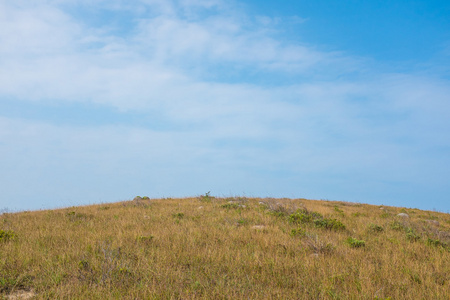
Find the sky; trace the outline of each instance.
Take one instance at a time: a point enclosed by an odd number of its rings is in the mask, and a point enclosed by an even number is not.
[[[424,1],[288,0],[284,1],[228,0],[35,0],[0,0],[0,210],[18,211],[44,209],[128,200],[138,195],[154,198],[196,196],[210,192],[213,196],[280,197],[337,200],[450,212],[450,1]]]

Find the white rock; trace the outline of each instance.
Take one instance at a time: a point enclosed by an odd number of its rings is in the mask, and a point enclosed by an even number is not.
[[[404,218],[409,218],[409,215],[405,213],[400,213],[396,216]]]
[[[261,230],[265,228],[265,226],[263,225],[255,225],[251,227],[254,229],[259,230]]]

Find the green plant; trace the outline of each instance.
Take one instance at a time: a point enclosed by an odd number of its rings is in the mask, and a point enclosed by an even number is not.
[[[336,205],[335,204],[334,209],[339,215],[344,217],[345,215],[344,211],[341,209]]]
[[[450,249],[449,245],[447,243],[440,241],[442,240],[429,238],[427,240],[427,244],[431,246],[437,247],[448,248]]]
[[[335,204],[334,209],[337,213],[338,212],[343,213],[343,210],[341,209],[336,205]]]
[[[301,229],[302,228],[298,228],[296,229],[292,229],[290,235],[293,236],[305,236],[306,234],[305,230]]]
[[[363,240],[359,240],[352,237],[349,237],[346,241],[346,242],[349,246],[353,248],[357,248],[364,247],[365,245],[365,241]]]
[[[406,234],[407,239],[411,241],[412,242],[420,240],[420,236],[418,236],[412,228],[408,228]]]
[[[313,215],[309,214],[307,211],[303,210],[301,210],[289,216],[288,221],[291,223],[298,224],[305,223],[309,223],[313,221]]]
[[[174,218],[181,219],[184,217],[184,213],[180,212],[176,213],[175,213],[172,215]]]
[[[393,221],[390,225],[391,229],[395,230],[400,231],[406,230],[406,226],[402,223],[398,221]]]
[[[244,219],[239,219],[237,222],[237,224],[240,226],[247,225],[251,222],[250,221],[249,219],[246,219],[242,218]]]
[[[345,230],[346,227],[345,226],[343,223],[336,219],[329,219],[325,218],[323,219],[318,219],[314,221],[315,226],[318,227],[337,231],[341,230]]]
[[[387,218],[391,217],[391,214],[387,212],[383,212],[380,216],[382,218]]]
[[[6,241],[14,239],[16,236],[17,235],[13,232],[15,231],[7,230],[0,230],[0,242],[2,241]]]
[[[375,232],[383,232],[384,230],[385,229],[381,226],[371,223],[368,228],[370,230],[368,231]]]
[[[214,197],[210,195],[210,191],[209,190],[206,194],[205,192],[205,195],[201,195],[199,198],[199,200],[203,202],[209,203],[216,197]]]

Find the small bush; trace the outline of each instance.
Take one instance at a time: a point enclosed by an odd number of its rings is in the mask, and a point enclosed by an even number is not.
[[[438,239],[434,239],[428,238],[427,240],[427,244],[430,246],[438,247],[442,247],[442,248],[450,250],[450,246],[446,243]]]
[[[323,217],[320,213],[314,212],[310,212],[305,209],[298,209],[295,213],[291,214],[288,219],[290,223],[299,224],[306,223],[310,223],[317,219],[322,219]]]
[[[407,239],[411,241],[412,242],[420,240],[420,236],[417,235],[412,228],[408,228],[406,235]]]
[[[295,213],[290,215],[288,219],[290,223],[298,224],[313,223],[317,227],[333,230],[343,230],[346,228],[343,223],[336,219],[332,219],[324,218],[320,213],[314,212],[309,212],[305,209],[301,209]]]
[[[364,247],[365,245],[365,241],[356,239],[352,237],[349,237],[346,241],[349,246],[353,248],[357,248]]]
[[[290,223],[299,224],[305,223],[309,223],[313,221],[313,216],[306,211],[299,211],[295,213],[290,215],[288,220],[289,220]]]
[[[303,229],[299,228],[297,229],[292,229],[290,234],[292,235],[290,236],[305,236],[306,234],[306,233]]]
[[[407,229],[404,224],[398,221],[393,221],[390,226],[392,230],[402,231]]]
[[[334,210],[339,213],[342,213],[345,212],[336,205],[335,207],[334,205]]]
[[[384,230],[385,229],[381,226],[374,224],[370,224],[369,227],[369,231],[377,233],[379,232],[383,232]]]
[[[387,218],[391,217],[391,214],[387,212],[385,212],[381,214],[380,217],[383,218]]]
[[[2,241],[6,241],[14,239],[16,237],[16,233],[15,235],[14,231],[9,230],[5,231],[6,230],[0,230],[0,242]]]
[[[199,200],[203,202],[210,203],[215,197],[210,195],[210,191],[206,193],[204,194],[206,195],[201,195],[199,198]]]
[[[179,213],[175,213],[172,215],[174,218],[181,219],[184,217],[184,213],[180,212]]]
[[[318,227],[337,231],[341,230],[345,230],[346,227],[345,226],[343,223],[336,219],[329,219],[325,218],[323,219],[318,219],[314,221],[315,226]]]

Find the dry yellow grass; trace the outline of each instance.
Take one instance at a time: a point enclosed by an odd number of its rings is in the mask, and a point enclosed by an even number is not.
[[[450,215],[436,212],[348,203],[299,199],[218,199],[209,197],[178,199],[142,199],[134,201],[44,211],[9,213],[0,216],[0,228],[4,234],[0,244],[0,298],[11,299],[20,293],[31,292],[35,299],[293,299],[411,299],[450,299]],[[332,218],[346,227],[325,228]],[[409,218],[397,217],[400,212],[409,214]],[[297,211],[299,218],[288,217]],[[303,217],[312,219],[297,221]]]

